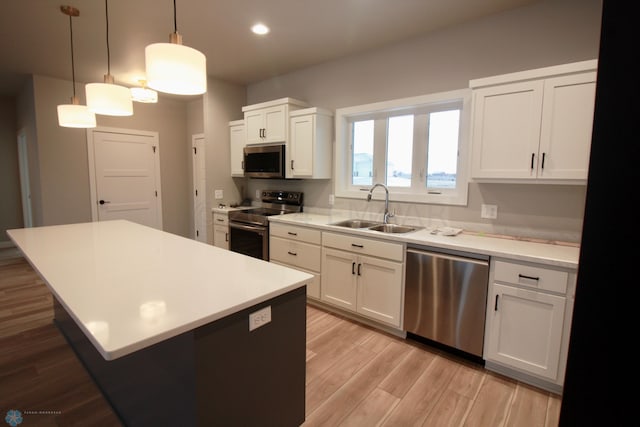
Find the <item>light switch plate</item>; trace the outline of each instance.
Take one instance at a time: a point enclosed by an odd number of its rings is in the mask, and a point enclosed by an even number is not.
[[[223,199],[223,190],[215,190],[214,193],[215,199]]]
[[[256,190],[255,193],[255,198],[259,200],[261,197],[261,190]]]
[[[496,219],[497,217],[497,213],[498,207],[499,206],[495,205],[482,204],[481,207],[481,218],[492,219]]]
[[[249,314],[249,331],[252,331],[271,322],[271,305],[264,308],[253,313]]]

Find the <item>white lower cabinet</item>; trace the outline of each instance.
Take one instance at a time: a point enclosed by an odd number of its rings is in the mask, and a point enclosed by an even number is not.
[[[491,280],[486,319],[484,356],[487,368],[556,392],[561,392],[563,385],[573,305],[573,295],[575,288],[575,271],[547,267],[534,264],[513,262],[500,260],[491,260],[490,282]]]
[[[277,223],[273,223],[269,226],[270,231],[269,244],[270,262],[294,268],[314,275],[313,279],[307,286],[307,296],[316,299],[320,299],[320,287],[321,253],[320,243],[321,237],[321,232],[314,229]]]
[[[229,237],[228,218],[228,214],[214,213],[213,218],[214,242],[214,246],[218,247],[229,250]]]
[[[321,283],[321,299],[324,301],[348,310],[356,311],[357,285],[355,269],[357,263],[356,259],[352,253],[330,249],[323,248],[322,253],[322,263],[323,267]]]
[[[321,301],[359,314],[397,328],[401,327],[403,271],[403,245],[335,233],[323,233],[321,289]]]

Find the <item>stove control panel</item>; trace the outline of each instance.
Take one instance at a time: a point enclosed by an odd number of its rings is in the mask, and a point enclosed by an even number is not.
[[[280,203],[294,205],[302,205],[303,201],[303,192],[282,191],[276,190],[266,190],[262,192],[262,202],[273,203]]]

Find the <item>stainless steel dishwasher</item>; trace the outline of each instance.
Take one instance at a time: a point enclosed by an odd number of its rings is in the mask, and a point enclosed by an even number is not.
[[[489,268],[488,256],[453,251],[411,246],[407,248],[405,292],[404,329],[410,334],[414,334],[479,357],[483,355],[483,343]]]

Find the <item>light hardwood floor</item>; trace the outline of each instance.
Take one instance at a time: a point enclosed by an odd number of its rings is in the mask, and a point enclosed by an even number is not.
[[[307,310],[307,341],[306,420],[303,426],[481,426],[554,427],[558,425],[561,397],[487,371],[481,366],[425,345],[389,335],[310,305]],[[2,418],[10,407],[27,411],[49,411],[53,413],[26,414],[24,425],[61,426],[120,426],[118,419],[66,342],[52,323],[52,297],[42,281],[23,259],[0,260],[0,409]]]

